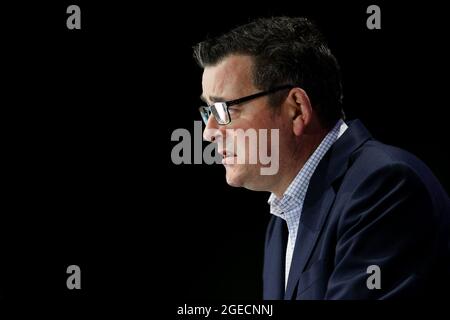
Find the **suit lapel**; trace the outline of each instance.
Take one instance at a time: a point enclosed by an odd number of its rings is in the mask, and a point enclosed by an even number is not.
[[[313,226],[309,225],[302,219],[300,221],[298,233],[289,275],[288,282],[285,294],[285,299],[291,299],[297,283],[312,252],[312,250],[318,238],[320,232],[335,198],[335,191],[330,187],[326,192],[322,193],[320,198],[313,203],[310,203],[308,207],[304,206],[302,216],[314,214],[317,218],[317,224]]]

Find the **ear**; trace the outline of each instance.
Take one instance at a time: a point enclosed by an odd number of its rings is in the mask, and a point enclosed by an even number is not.
[[[309,98],[307,94],[303,89],[296,87],[291,90],[287,99],[287,101],[289,104],[289,115],[292,120],[292,124],[293,132],[297,137],[303,134],[306,128],[310,125],[312,117],[312,109],[311,104]]]

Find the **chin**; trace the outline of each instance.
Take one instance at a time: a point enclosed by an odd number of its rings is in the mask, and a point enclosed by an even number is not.
[[[233,187],[242,187],[243,184],[241,179],[239,177],[240,175],[236,172],[235,168],[227,168],[226,171],[226,178],[227,184]]]
[[[254,172],[248,166],[242,165],[234,165],[226,168],[226,178],[227,184],[233,187],[243,187],[248,189],[253,190],[252,186],[255,182],[253,176]]]
[[[242,167],[242,165],[236,164],[235,165],[227,166],[225,167],[226,173],[226,178],[227,184],[233,187],[242,187],[244,183],[246,172],[245,167]]]

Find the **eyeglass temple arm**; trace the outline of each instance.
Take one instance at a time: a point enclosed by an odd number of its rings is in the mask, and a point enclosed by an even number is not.
[[[272,89],[258,93],[245,97],[229,101],[226,102],[227,105],[230,106],[239,104],[250,100],[255,99],[261,96],[267,95],[278,91],[281,90],[296,87],[292,85],[284,85],[282,86],[276,87]]]

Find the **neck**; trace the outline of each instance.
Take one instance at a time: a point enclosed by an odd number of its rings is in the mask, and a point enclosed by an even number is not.
[[[303,167],[307,161],[317,148],[325,137],[329,131],[324,131],[313,135],[307,135],[303,136],[300,144],[297,140],[296,144],[296,148],[294,148],[292,153],[286,156],[286,162],[284,163],[282,172],[280,172],[279,179],[276,184],[272,188],[271,192],[275,194],[277,198],[282,198],[285,192],[298,173]]]

